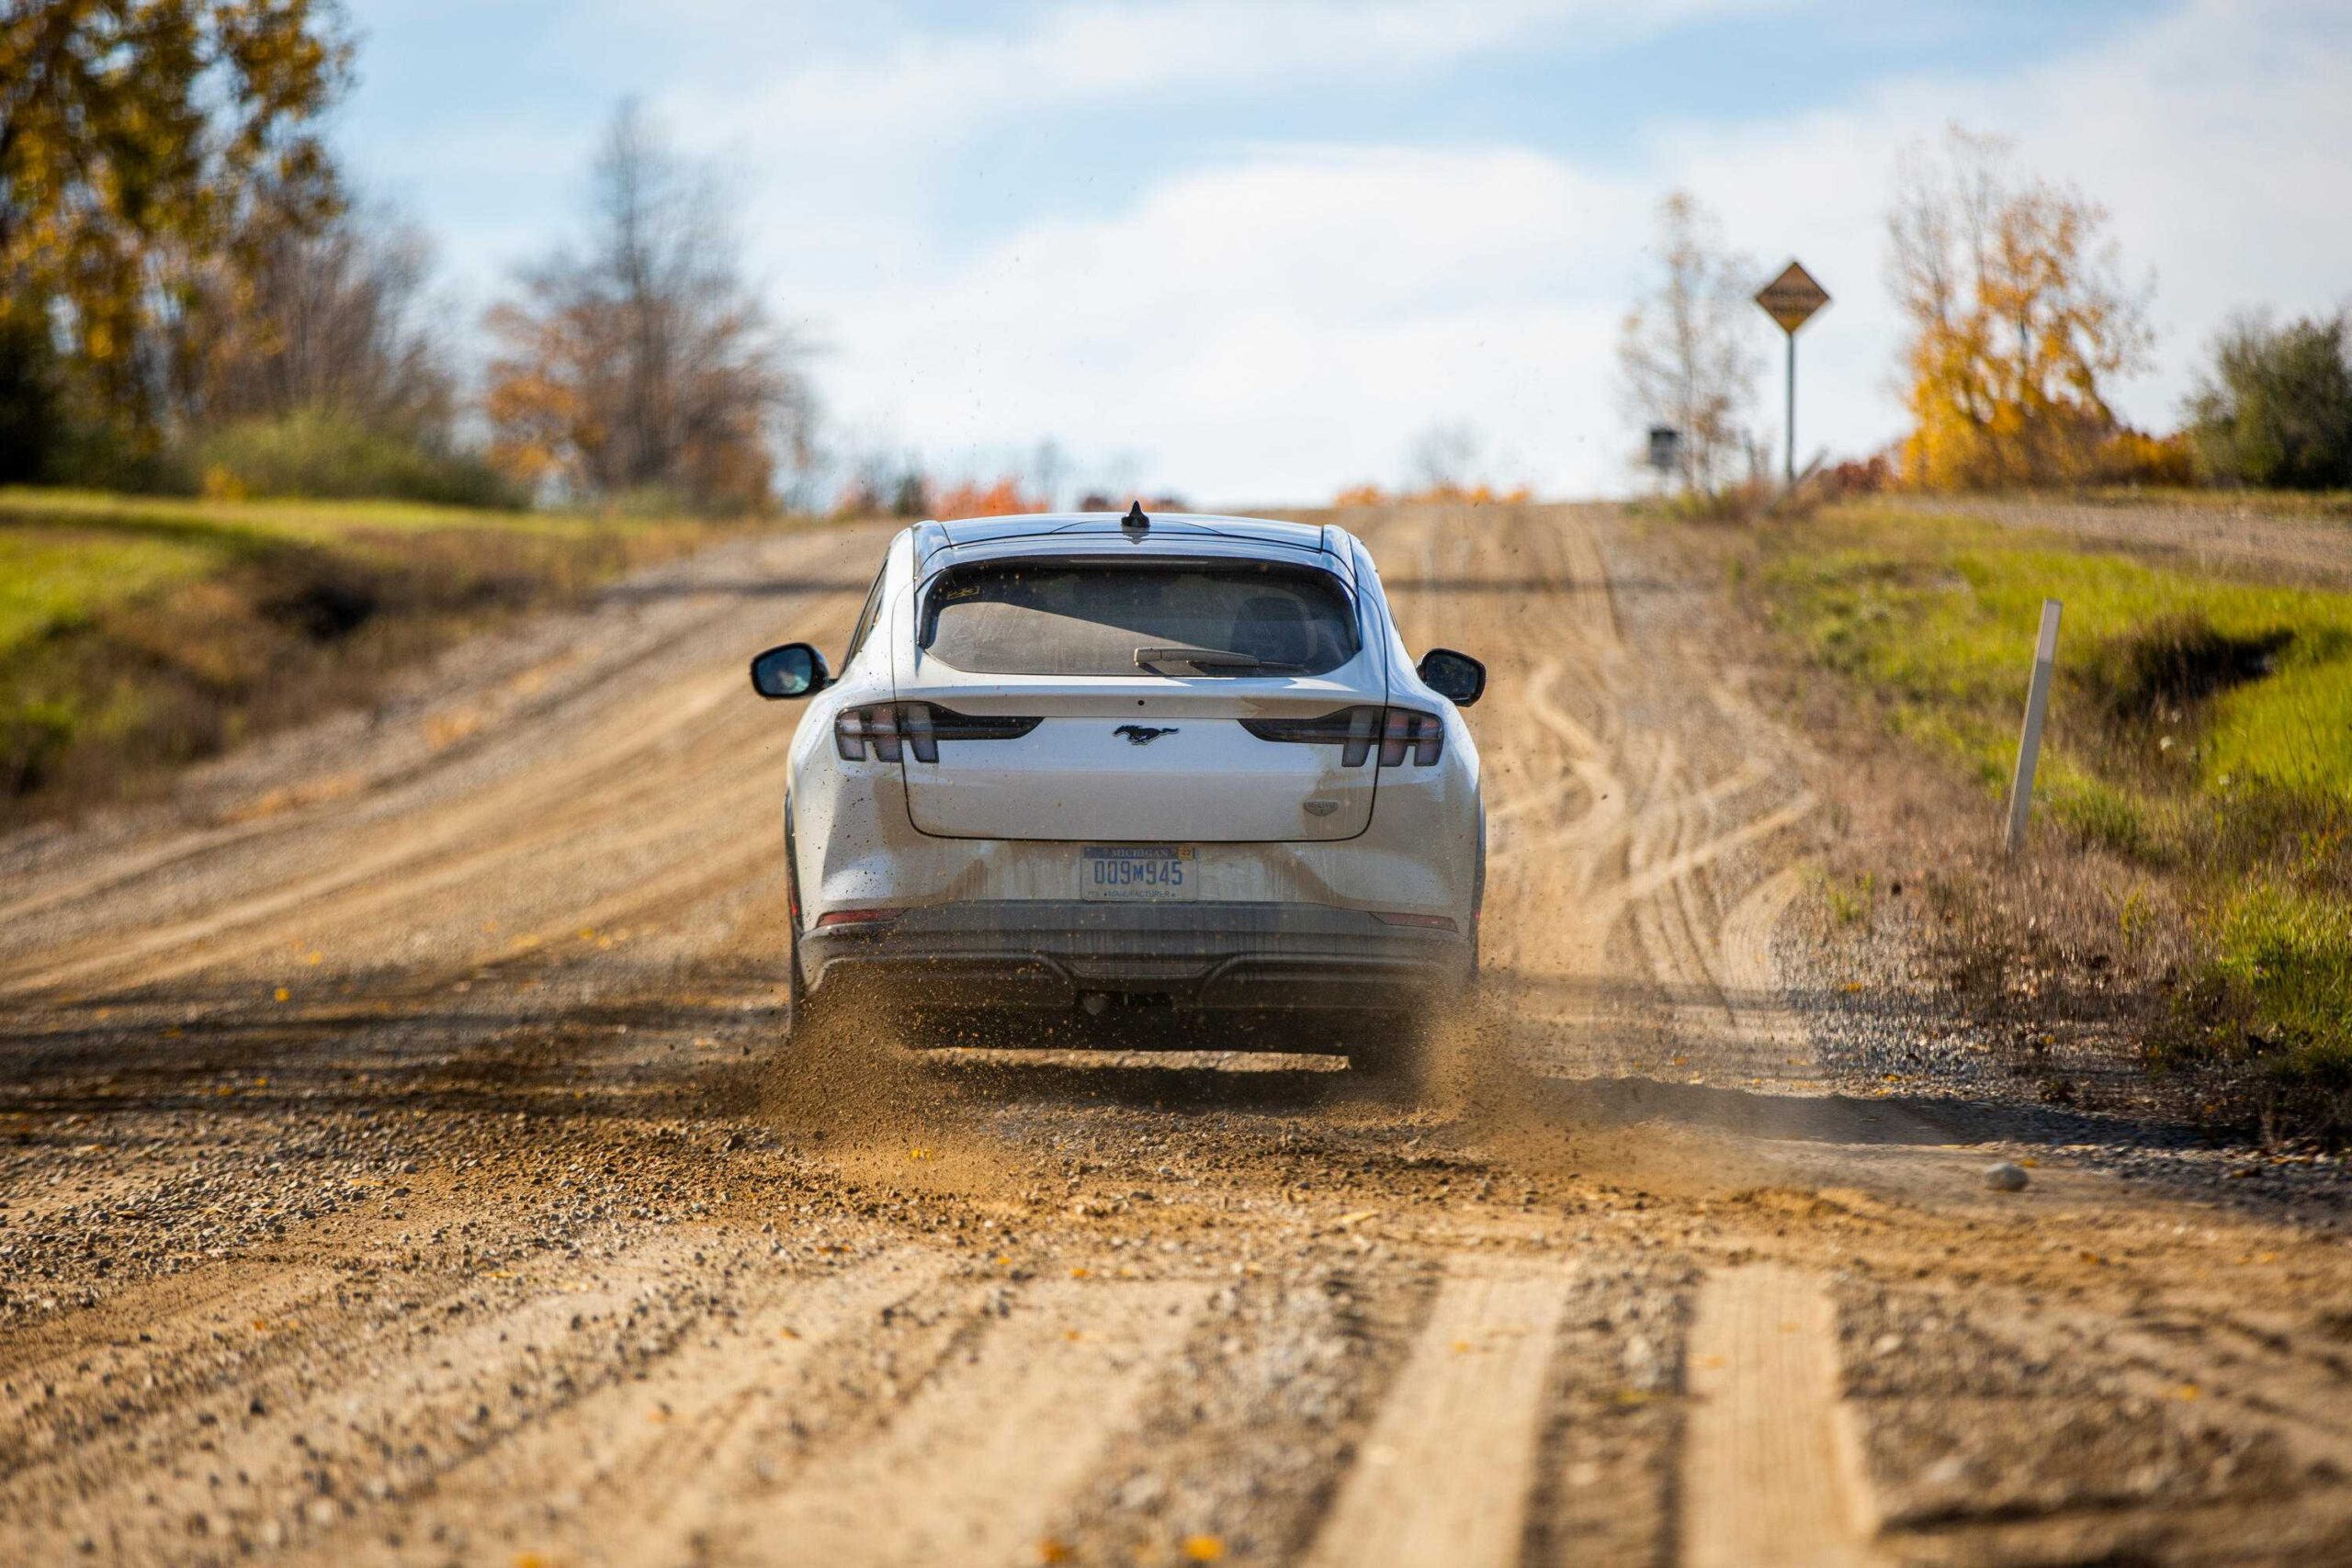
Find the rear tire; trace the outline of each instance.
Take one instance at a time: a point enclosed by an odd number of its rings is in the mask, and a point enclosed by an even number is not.
[[[815,1029],[819,1005],[808,987],[800,956],[800,921],[801,903],[797,879],[797,849],[788,805],[786,818],[786,839],[788,912],[787,1014],[784,1034],[786,1043],[806,1039]]]
[[[789,938],[787,993],[788,1010],[785,1035],[787,1042],[805,1039],[816,1026],[818,1010],[816,1000],[807,987],[800,961],[797,933]]]

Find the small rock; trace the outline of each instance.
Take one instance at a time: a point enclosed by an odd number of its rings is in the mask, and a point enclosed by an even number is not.
[[[2015,1162],[2002,1161],[1987,1167],[1984,1173],[1984,1183],[1989,1189],[1998,1191],[2016,1191],[2023,1190],[2029,1183],[2028,1172]]]

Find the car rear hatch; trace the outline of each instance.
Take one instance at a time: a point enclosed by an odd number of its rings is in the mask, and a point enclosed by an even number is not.
[[[910,818],[918,830],[941,837],[1141,842],[1340,840],[1362,833],[1371,819],[1378,771],[1361,745],[1284,743],[1351,724],[1369,734],[1386,694],[1346,584],[1329,572],[1249,558],[1209,561],[1145,558],[1118,560],[988,560],[940,574],[919,611],[911,659],[900,665],[898,716]],[[913,732],[927,727],[933,739],[918,747]]]

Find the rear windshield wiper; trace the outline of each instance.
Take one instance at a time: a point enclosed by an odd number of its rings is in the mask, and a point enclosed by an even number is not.
[[[1282,671],[1295,671],[1306,668],[1303,663],[1268,659],[1238,651],[1182,647],[1143,647],[1136,649],[1134,659],[1137,668],[1148,669],[1161,663],[1185,663],[1199,668],[1251,669]]]

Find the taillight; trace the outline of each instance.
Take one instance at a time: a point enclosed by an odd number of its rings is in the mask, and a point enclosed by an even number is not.
[[[885,923],[896,919],[904,911],[894,908],[873,908],[846,909],[829,912],[820,917],[816,923],[819,929],[849,925],[866,925]]]
[[[1369,758],[1383,710],[1376,706],[1354,706],[1311,717],[1241,720],[1245,730],[1263,740],[1304,744],[1336,744],[1343,747],[1342,764],[1349,767],[1362,765]]]
[[[834,723],[837,754],[844,761],[861,761],[866,759],[869,748],[879,761],[897,763],[901,758],[899,737],[892,705],[879,705],[872,706],[846,708],[838,713]]]
[[[1412,710],[1387,708],[1383,725],[1380,762],[1383,767],[1403,766],[1408,749],[1416,764],[1425,766],[1436,763],[1442,751],[1442,726],[1435,715]]]
[[[1034,716],[971,716],[923,703],[892,703],[842,709],[834,722],[837,753],[843,761],[865,761],[869,749],[877,761],[895,763],[901,760],[903,745],[919,762],[936,763],[940,740],[1012,739],[1026,735],[1042,722]]]
[[[1378,739],[1380,765],[1390,767],[1403,766],[1408,752],[1416,765],[1433,765],[1442,753],[1442,724],[1437,716],[1415,710],[1362,705],[1311,717],[1241,719],[1244,729],[1259,739],[1283,743],[1340,745],[1342,749],[1342,766],[1360,766],[1371,758],[1374,739]]]

